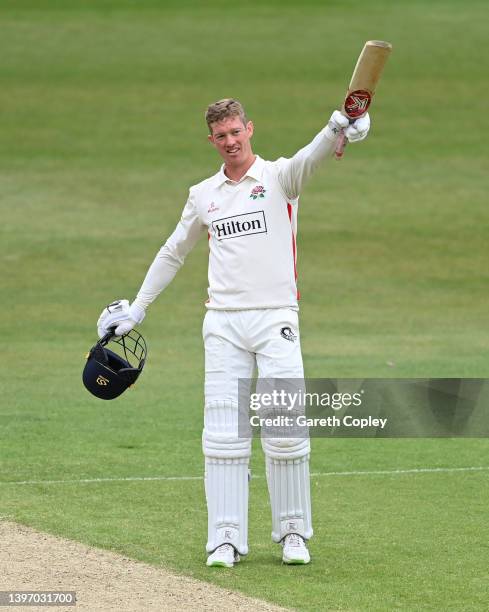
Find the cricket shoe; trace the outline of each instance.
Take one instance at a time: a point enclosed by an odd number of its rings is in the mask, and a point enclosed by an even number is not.
[[[238,553],[231,544],[223,544],[216,549],[212,554],[210,554],[207,560],[206,565],[210,567],[226,567],[230,568],[234,566],[234,563],[240,562],[240,557]]]
[[[308,564],[310,561],[310,555],[304,540],[299,534],[289,534],[282,540],[283,552],[282,560],[284,564],[297,565]]]

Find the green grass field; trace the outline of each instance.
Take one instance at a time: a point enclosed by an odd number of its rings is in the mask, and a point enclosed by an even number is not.
[[[315,538],[310,542],[314,562],[306,568],[282,568],[279,549],[270,543],[270,521],[261,451],[254,452],[250,510],[250,556],[231,572],[210,572],[204,565],[206,515],[202,480],[76,482],[85,479],[200,475],[203,384],[202,321],[206,291],[207,243],[200,242],[171,286],[152,307],[143,328],[151,353],[140,383],[115,402],[102,403],[89,396],[80,383],[85,354],[95,339],[95,322],[104,304],[118,297],[133,298],[153,256],[177,223],[190,185],[215,172],[220,162],[207,143],[203,113],[208,103],[227,95],[241,98],[255,124],[255,151],[267,159],[291,155],[315,135],[341,100],[357,56],[365,39],[389,39],[395,47],[372,108],[372,134],[364,144],[349,147],[342,163],[331,162],[316,175],[302,196],[299,220],[299,270],[303,351],[307,375],[316,377],[489,377],[487,152],[487,5],[481,1],[275,1],[241,3],[140,0],[4,0],[0,6],[1,209],[2,355],[0,429],[0,515],[59,535],[106,548],[299,610],[486,610],[489,593],[487,578],[488,470],[331,475],[325,473],[489,466],[487,440],[313,440],[312,481]],[[61,484],[11,484],[52,480],[75,481]]]

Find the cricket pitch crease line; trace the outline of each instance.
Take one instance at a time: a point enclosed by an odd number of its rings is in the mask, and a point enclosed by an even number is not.
[[[0,485],[38,485],[73,484],[92,484],[108,482],[133,482],[156,481],[203,481],[203,476],[157,476],[135,477],[94,478],[90,479],[52,480],[10,481],[0,481]],[[489,471],[489,466],[472,467],[420,468],[387,470],[353,471],[311,472],[311,478],[318,477],[343,476],[397,475],[410,474],[472,472]],[[265,476],[257,475],[251,479],[261,479]]]

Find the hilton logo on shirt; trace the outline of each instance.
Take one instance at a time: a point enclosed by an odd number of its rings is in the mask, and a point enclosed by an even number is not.
[[[222,240],[255,234],[266,233],[267,229],[265,219],[264,211],[255,211],[255,212],[243,214],[215,220],[211,223],[215,236],[218,240]]]

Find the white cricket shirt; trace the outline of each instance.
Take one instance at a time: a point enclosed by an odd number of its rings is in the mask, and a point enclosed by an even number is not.
[[[320,162],[332,155],[337,137],[327,126],[306,146],[289,159],[281,158],[275,161],[266,161],[257,156],[253,164],[239,182],[232,181],[225,174],[223,165],[217,174],[190,188],[188,200],[175,230],[159,251],[148,272],[135,301],[136,306],[145,309],[170,282],[201,235],[207,233],[209,242],[208,293],[207,307],[213,309],[232,310],[287,307],[298,308],[296,235],[298,199],[304,183]]]

